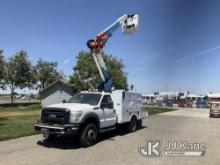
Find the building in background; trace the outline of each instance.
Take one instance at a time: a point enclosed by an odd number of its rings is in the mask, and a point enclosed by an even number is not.
[[[42,107],[48,106],[48,105],[61,103],[65,101],[68,101],[75,93],[72,87],[72,86],[69,85],[60,80],[58,80],[50,85],[46,88],[40,92],[40,96],[41,102]]]
[[[144,104],[150,105],[154,105],[155,99],[155,95],[153,94],[145,94],[147,95],[142,95],[142,99]]]
[[[189,99],[194,103],[192,104],[196,104],[197,101],[205,100],[207,98],[205,97],[207,96],[203,95],[189,94],[185,97]]]
[[[154,94],[147,94],[143,95],[143,102],[148,105],[153,105],[171,107],[189,107],[206,108],[207,106],[207,95],[202,95],[190,94],[190,92],[172,92],[165,91],[167,92],[154,92]],[[215,94],[214,96],[216,96]],[[219,95],[220,97],[220,94]]]

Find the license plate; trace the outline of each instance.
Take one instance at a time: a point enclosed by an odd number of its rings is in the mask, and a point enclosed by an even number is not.
[[[50,131],[48,129],[44,128],[42,128],[41,131],[43,133],[48,133]]]
[[[43,128],[42,127],[41,132],[43,136],[43,138],[47,139],[49,136],[49,132],[48,134],[49,130],[47,129]]]
[[[42,128],[41,131],[42,134],[45,135],[49,133],[49,130],[45,128]]]

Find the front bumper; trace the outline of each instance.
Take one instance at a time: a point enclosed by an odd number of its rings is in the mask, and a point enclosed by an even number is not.
[[[74,135],[78,133],[79,127],[79,125],[77,124],[67,124],[63,125],[55,124],[48,124],[40,122],[39,122],[34,125],[35,129],[36,130],[41,132],[42,133],[52,134],[61,135],[70,134]]]
[[[208,116],[213,117],[220,117],[220,113],[216,114],[218,113],[210,113],[210,115]]]
[[[210,112],[210,117],[220,117],[220,111],[212,110]]]

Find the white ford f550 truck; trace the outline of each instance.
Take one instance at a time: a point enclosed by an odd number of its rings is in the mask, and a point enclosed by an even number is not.
[[[103,132],[115,129],[117,126],[122,124],[131,132],[135,131],[137,127],[142,125],[142,119],[144,119],[146,115],[142,106],[142,101],[141,94],[132,92],[128,92],[123,90],[116,90],[111,93],[101,92],[81,92],[76,94],[66,103],[56,104],[45,107],[42,109],[41,116],[40,120],[35,124],[35,129],[42,132],[43,136],[49,140],[61,135],[72,134],[78,136],[82,146],[88,146],[92,145],[96,143],[97,135]]]

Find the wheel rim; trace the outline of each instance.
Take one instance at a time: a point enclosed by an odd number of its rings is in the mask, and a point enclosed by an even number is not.
[[[133,132],[136,128],[136,123],[135,119],[132,119],[130,125],[131,132],[132,130]]]
[[[87,140],[89,144],[91,144],[95,143],[96,139],[96,131],[93,129],[89,129],[87,133]]]

